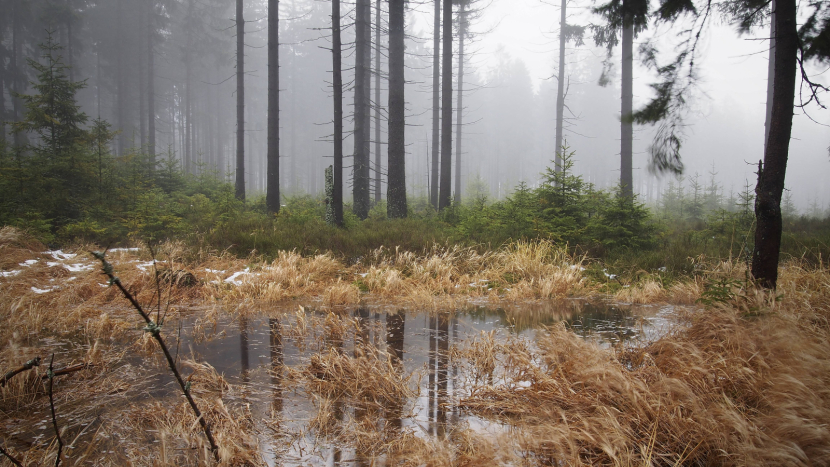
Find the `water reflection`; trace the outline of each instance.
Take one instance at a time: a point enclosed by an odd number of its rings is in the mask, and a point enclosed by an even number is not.
[[[303,315],[309,330],[304,337],[299,334],[300,319],[292,313],[271,312],[269,318],[252,316],[239,317],[237,330],[231,322],[216,329],[228,337],[192,343],[185,327],[182,345],[192,345],[202,359],[214,366],[234,384],[242,384],[242,403],[249,404],[252,414],[263,419],[279,417],[281,430],[304,434],[287,442],[287,451],[279,455],[278,465],[378,465],[377,453],[360,451],[357,447],[338,444],[332,440],[352,423],[361,426],[397,431],[409,429],[421,436],[445,437],[461,422],[487,430],[487,423],[459,411],[452,402],[462,395],[458,381],[465,381],[463,371],[450,360],[450,349],[481,333],[501,330],[499,335],[515,334],[532,341],[537,329],[563,321],[580,335],[589,336],[609,345],[617,341],[639,338],[654,332],[654,322],[659,320],[661,309],[654,307],[623,307],[574,300],[570,301],[505,306],[500,308],[475,306],[452,313],[431,313],[374,307],[360,307],[338,315],[322,311],[306,310]],[[306,368],[313,353],[331,351],[358,358],[371,351],[388,360],[399,376],[416,372],[422,375],[416,397],[411,400],[388,400],[379,406],[337,397],[327,402],[313,398],[296,386],[286,387],[286,368]],[[328,422],[309,431],[308,423],[316,413]],[[239,353],[228,351],[237,337]],[[264,445],[276,446],[279,442],[265,440]],[[299,343],[306,338],[310,344]]]

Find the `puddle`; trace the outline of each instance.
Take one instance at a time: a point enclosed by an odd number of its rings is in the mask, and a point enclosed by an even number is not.
[[[412,374],[411,386],[416,396],[395,406],[382,406],[381,423],[400,429],[409,429],[418,437],[441,437],[459,425],[481,433],[499,434],[508,428],[461,411],[456,406],[457,400],[465,395],[465,369],[451,358],[453,348],[461,348],[473,337],[492,332],[502,342],[510,336],[533,342],[537,330],[563,321],[579,335],[605,346],[635,339],[653,339],[669,328],[673,308],[668,306],[623,306],[572,300],[562,302],[513,305],[502,308],[471,306],[450,315],[404,310],[391,306],[372,306],[344,312],[342,316],[350,321],[347,331],[333,337],[323,329],[327,312],[307,309],[302,312],[280,310],[270,314],[280,317],[254,316],[219,319],[215,324],[205,325],[196,314],[165,326],[165,339],[182,359],[194,357],[196,361],[210,363],[230,384],[238,386],[228,404],[247,407],[256,423],[260,451],[269,465],[384,465],[353,446],[333,446],[323,443],[308,425],[319,409],[306,390],[285,375],[291,369],[301,370],[307,367],[313,354],[333,348],[346,355],[354,355],[360,343],[386,353],[403,375]],[[159,399],[171,401],[177,397],[172,378],[162,366],[128,354],[123,361],[121,374],[136,377],[136,385],[126,393],[118,395],[118,403],[96,410],[95,419],[106,419],[109,410]],[[19,430],[13,435],[36,442],[48,442],[50,435],[47,413],[41,413],[26,430]],[[365,408],[345,401],[333,410],[340,420],[358,421],[367,416]],[[275,436],[266,422],[275,418],[285,436]],[[307,325],[305,333],[297,329]]]

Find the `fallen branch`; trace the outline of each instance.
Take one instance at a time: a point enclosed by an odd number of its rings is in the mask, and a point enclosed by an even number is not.
[[[54,374],[53,370],[54,352],[51,356],[49,367],[47,374],[48,382],[48,392],[53,426],[58,444],[58,450],[56,455],[55,466],[56,467],[60,465],[61,456],[63,447],[63,443],[57,423],[53,394],[53,382],[55,374]]]
[[[7,372],[0,380],[0,387],[5,387],[6,383],[12,378],[18,374],[30,370],[35,367],[40,365],[41,360],[39,356],[32,359],[27,362],[22,366],[14,370]]]
[[[182,391],[201,426],[209,443],[213,455],[217,462],[220,461],[218,447],[211,432],[209,424],[205,419],[195,402],[190,392],[190,382],[185,383],[161,335],[161,325],[154,322],[144,310],[134,297],[123,285],[118,277],[114,276],[113,266],[105,258],[105,253],[97,252],[93,252],[92,255],[102,262],[102,271],[109,279],[110,285],[115,285],[138,312],[144,320],[146,324],[144,330],[152,335],[159,345],[167,361],[169,368],[174,375]]]
[[[0,447],[0,454],[5,457],[9,459],[10,462],[19,467],[23,467],[20,461],[10,455],[4,448]]]
[[[63,368],[55,370],[52,373],[54,377],[61,376],[69,374],[86,369],[92,368],[96,365],[92,363],[82,363],[73,365]],[[44,381],[49,377],[48,373],[41,377]]]

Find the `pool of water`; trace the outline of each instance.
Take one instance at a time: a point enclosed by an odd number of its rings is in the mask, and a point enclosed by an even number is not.
[[[380,460],[354,446],[326,442],[308,426],[320,408],[318,401],[294,379],[286,377],[290,370],[307,368],[313,355],[332,349],[350,356],[363,344],[387,355],[401,374],[409,376],[413,396],[392,407],[384,406],[378,423],[409,430],[419,437],[441,437],[458,426],[496,435],[509,428],[464,412],[456,404],[466,393],[466,369],[453,356],[453,351],[464,347],[475,337],[491,333],[497,342],[506,342],[511,338],[532,342],[539,329],[564,321],[576,334],[607,347],[624,341],[655,339],[671,325],[674,309],[669,306],[630,306],[580,300],[567,300],[495,307],[485,304],[468,306],[453,313],[431,313],[381,304],[336,311],[341,327],[338,333],[327,332],[329,310],[313,307],[266,310],[257,314],[239,315],[223,314],[207,323],[200,312],[185,313],[178,322],[166,324],[164,334],[169,347],[180,357],[210,364],[234,387],[226,404],[246,407],[255,423],[260,452],[270,465],[384,465]],[[100,406],[92,415],[62,407],[64,423],[87,424],[87,429],[107,418],[107,412],[132,404],[143,404],[151,400],[174,401],[178,396],[173,379],[165,367],[138,354],[127,354],[122,362],[125,378],[135,378],[126,394],[118,394],[118,403]],[[48,413],[42,407],[29,421],[16,426],[15,438],[48,443],[51,427]],[[337,402],[335,419],[354,422],[369,416],[363,407],[344,400]],[[47,341],[58,353],[73,346]],[[273,431],[273,421],[277,419],[280,433]]]

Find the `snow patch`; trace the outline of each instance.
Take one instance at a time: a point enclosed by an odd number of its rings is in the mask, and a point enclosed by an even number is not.
[[[0,277],[13,277],[17,275],[23,271],[19,270],[12,270],[10,271],[0,271]]]
[[[242,285],[243,281],[241,280],[237,280],[238,277],[251,274],[249,273],[250,269],[246,268],[242,271],[236,272],[232,275],[224,280],[224,282],[232,284],[238,286]]]
[[[38,260],[34,259],[31,259],[18,264],[21,266],[28,267],[34,266],[33,265],[38,263]]]
[[[78,254],[66,253],[61,250],[51,250],[43,253],[46,254],[50,254],[54,259],[59,260],[74,259]]]
[[[54,291],[55,290],[59,288],[60,287],[55,287],[43,289],[38,288],[33,286],[34,287],[31,287],[32,292],[36,293],[37,294],[43,294]]]

